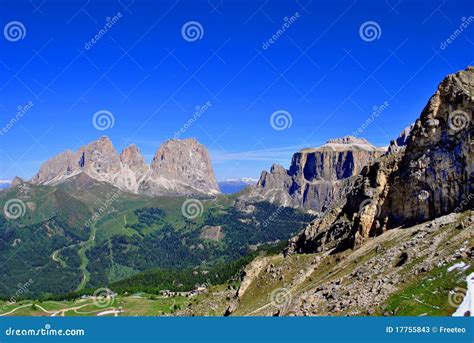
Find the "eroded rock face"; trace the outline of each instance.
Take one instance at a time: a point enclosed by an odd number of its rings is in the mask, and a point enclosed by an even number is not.
[[[133,144],[127,147],[119,155],[108,137],[103,136],[97,140],[81,148],[75,153],[69,150],[54,157],[44,163],[37,174],[32,178],[31,182],[39,184],[48,184],[52,185],[60,183],[72,176],[83,173],[97,180],[108,182],[125,191],[150,195],[217,194],[219,191],[210,162],[206,148],[193,139],[179,140],[172,140],[165,143],[159,148],[151,166],[147,165],[144,158],[137,147]]]
[[[357,178],[344,206],[334,210],[325,217],[315,221],[290,242],[286,253],[319,251],[327,249],[342,249],[359,244],[368,237],[378,235],[386,230],[400,226],[409,226],[447,214],[473,208],[474,148],[472,140],[473,131],[474,91],[474,71],[472,67],[445,78],[434,95],[429,101],[419,118],[414,125],[405,148],[387,154],[363,169]]]
[[[57,155],[50,159],[46,162],[42,164],[39,171],[31,180],[33,183],[42,184],[48,184],[52,183],[56,180],[61,179],[70,175],[79,168],[79,162],[72,151],[68,150],[64,152]]]
[[[139,187],[150,174],[150,167],[146,163],[144,158],[140,152],[136,145],[132,144],[124,149],[123,150],[120,155],[120,159],[122,167],[121,174],[115,179],[115,184],[120,185],[122,189],[130,190],[135,193],[138,193]]]
[[[78,163],[77,167],[92,176],[105,181],[112,181],[114,175],[118,173],[121,169],[120,162],[120,157],[109,138],[105,136],[101,136],[97,141],[92,142],[85,146],[80,148],[75,156]]]
[[[181,194],[193,193],[188,188],[200,191],[203,193],[218,194],[219,190],[211,165],[210,158],[207,149],[201,144],[194,139],[189,139],[183,140],[173,139],[164,143],[157,151],[151,165],[151,176],[146,193],[153,192],[155,185],[162,185],[163,179],[175,181],[170,184],[169,191]]]
[[[394,175],[392,185],[387,200],[383,205],[382,212],[388,216],[390,225],[412,224],[452,212],[465,199],[474,191],[473,185],[474,171],[473,119],[474,103],[474,69],[470,69],[448,76],[440,85],[437,91],[430,100],[413,128],[412,137],[407,147],[399,167],[399,172]]]
[[[123,166],[128,167],[131,171],[135,172],[139,179],[148,173],[150,167],[146,163],[144,158],[135,144],[132,144],[124,149],[120,155],[120,160]]]
[[[293,155],[289,171],[278,165],[273,165],[270,172],[263,171],[257,184],[249,190],[248,198],[256,200],[264,200],[287,206],[302,207],[320,212],[330,208],[332,204],[343,198],[353,182],[353,176],[357,175],[365,165],[369,164],[384,153],[384,149],[375,147],[363,139],[348,136],[343,138],[331,140],[319,148],[305,149]]]

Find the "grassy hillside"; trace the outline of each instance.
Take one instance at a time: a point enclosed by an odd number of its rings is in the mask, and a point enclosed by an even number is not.
[[[474,227],[470,211],[460,214],[453,214],[409,228],[389,230],[380,236],[369,240],[360,247],[335,254],[320,253],[314,254],[295,255],[285,258],[280,255],[256,259],[244,282],[249,283],[246,289],[240,296],[234,315],[375,315],[451,315],[459,305],[466,290],[466,276],[474,271],[472,260],[474,241]]]

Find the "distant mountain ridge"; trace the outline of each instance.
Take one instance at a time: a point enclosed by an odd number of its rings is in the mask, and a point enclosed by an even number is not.
[[[230,194],[237,193],[249,186],[255,184],[259,181],[256,179],[251,178],[243,177],[245,178],[235,179],[229,179],[221,181],[218,182],[219,187],[224,194]]]
[[[0,180],[0,190],[5,189],[10,187],[12,182],[11,180]]]
[[[97,140],[82,147],[76,152],[68,150],[48,160],[41,166],[39,171],[30,181],[35,184],[56,185],[73,176],[83,173],[97,180],[110,183],[122,190],[137,194],[143,194],[152,196],[163,195],[215,195],[220,193],[214,174],[207,149],[196,140],[191,138],[182,140],[175,139],[169,140],[162,144],[157,151],[150,166],[146,163],[138,148],[133,144],[127,147],[119,154],[108,137],[102,136]]]

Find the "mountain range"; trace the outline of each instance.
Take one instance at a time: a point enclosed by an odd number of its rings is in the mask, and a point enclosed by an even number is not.
[[[133,144],[123,149],[120,155],[115,149],[110,139],[103,135],[96,141],[92,142],[75,152],[68,150],[48,160],[41,166],[39,171],[30,181],[35,184],[48,185],[56,185],[73,176],[84,173],[94,179],[107,182],[124,191],[152,196],[167,195],[214,195],[220,193],[211,165],[209,155],[206,148],[194,139],[187,139],[183,140],[173,139],[166,142],[158,148],[151,164],[147,165],[137,146]]]

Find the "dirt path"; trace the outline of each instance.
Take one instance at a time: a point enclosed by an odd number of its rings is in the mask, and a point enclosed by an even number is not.
[[[22,305],[13,309],[10,311],[6,313],[0,314],[0,318],[2,316],[6,316],[11,314],[22,308],[28,307],[32,305],[31,302],[30,304]]]

